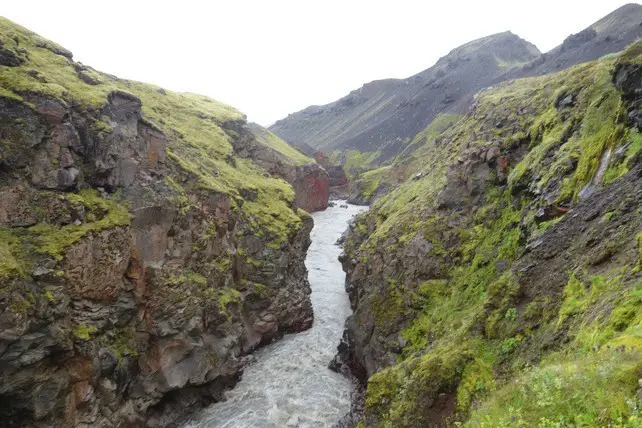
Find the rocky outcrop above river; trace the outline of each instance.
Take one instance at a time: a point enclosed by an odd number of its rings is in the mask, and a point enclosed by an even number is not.
[[[323,206],[323,190],[311,200],[301,199],[287,182],[261,167],[264,161],[254,148],[259,145],[240,112],[203,96],[170,92],[155,86],[119,79],[73,61],[70,52],[6,20],[0,19],[0,280],[0,415],[6,427],[51,426],[168,426],[198,407],[220,399],[223,391],[238,381],[242,356],[284,334],[309,328],[313,318],[304,258],[310,242],[311,218],[296,205],[311,209]],[[292,176],[293,182],[326,177],[321,169],[303,169]]]
[[[256,124],[249,124],[257,139],[258,144],[253,144],[248,150],[252,152],[252,159],[260,166],[268,171],[273,175],[280,177],[289,182],[295,190],[297,206],[309,212],[324,210],[328,207],[329,193],[330,186],[334,186],[335,181],[334,177],[335,173],[331,165],[325,164],[307,156],[290,145],[268,130]]]
[[[335,365],[346,365],[368,385],[361,422],[365,426],[440,426],[460,422],[474,426],[539,426],[543,424],[607,426],[626,421],[633,426],[640,423],[640,396],[642,304],[640,297],[642,234],[642,201],[640,153],[642,142],[639,109],[642,91],[642,41],[622,53],[547,76],[507,82],[477,94],[469,112],[437,137],[425,140],[405,165],[407,180],[379,200],[351,226],[341,260],[354,313],[348,320]]]

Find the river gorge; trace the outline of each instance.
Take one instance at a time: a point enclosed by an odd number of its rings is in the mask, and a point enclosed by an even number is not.
[[[226,394],[227,401],[215,404],[194,417],[185,428],[297,427],[327,427],[334,423],[350,409],[350,397],[353,387],[351,381],[337,373],[331,371],[326,367],[334,355],[341,336],[345,320],[350,313],[349,299],[344,289],[345,275],[337,259],[342,249],[334,244],[345,230],[351,218],[366,208],[350,205],[344,209],[338,204],[323,211],[312,214],[314,221],[314,227],[311,234],[312,243],[307,254],[306,263],[312,290],[311,298],[314,311],[314,323],[312,328],[302,333],[287,335],[282,339],[256,352],[246,368],[241,382]]]

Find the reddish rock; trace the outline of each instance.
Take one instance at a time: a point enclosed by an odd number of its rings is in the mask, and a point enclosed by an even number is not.
[[[334,187],[346,185],[348,183],[348,179],[343,168],[339,165],[334,165],[329,159],[323,152],[317,152],[314,156],[316,161],[327,171],[329,178],[329,186]]]
[[[88,239],[84,239],[73,245],[66,250],[64,267],[65,275],[74,293],[85,298],[95,300],[109,300],[115,296],[122,283],[122,278],[128,267],[131,251],[131,239],[128,229],[119,227],[91,234]]]
[[[93,368],[92,361],[85,357],[74,357],[67,361],[66,366],[71,381],[75,382],[86,381],[91,380],[93,373]]]
[[[94,390],[92,386],[89,382],[85,381],[81,381],[74,385],[74,400],[76,407],[84,403],[88,402],[92,398]]]
[[[327,208],[329,196],[329,177],[326,171],[315,164],[309,164],[297,167],[296,178],[292,183],[296,196],[296,205],[301,208],[309,212],[319,211]]]

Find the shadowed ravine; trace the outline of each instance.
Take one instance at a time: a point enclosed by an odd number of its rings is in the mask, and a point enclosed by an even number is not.
[[[337,259],[341,249],[334,244],[346,228],[349,220],[364,209],[350,204],[348,208],[330,207],[325,211],[313,214],[315,224],[311,236],[312,241],[306,260],[312,291],[311,297],[315,316],[313,328],[303,333],[288,335],[281,340],[255,353],[254,362],[246,368],[241,382],[226,394],[228,400],[214,405],[197,415],[186,427],[226,428],[295,426],[300,427],[323,427],[330,426],[349,410],[352,386],[349,380],[327,368],[329,361],[333,358],[342,333],[344,322],[350,312],[348,297],[344,290],[344,274]]]

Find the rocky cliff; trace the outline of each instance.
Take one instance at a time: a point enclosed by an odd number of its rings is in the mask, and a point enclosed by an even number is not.
[[[360,426],[419,427],[459,424],[472,427],[529,426],[639,426],[642,422],[642,275],[642,182],[640,106],[642,102],[642,41],[620,54],[547,76],[515,80],[477,94],[468,113],[436,138],[426,138],[406,165],[406,181],[386,195],[352,225],[341,257],[354,314],[349,318],[335,366],[347,365],[368,385]]]
[[[309,328],[313,318],[304,258],[309,242],[312,219],[297,207],[297,197],[289,184],[260,167],[266,160],[255,156],[258,143],[239,111],[202,96],[167,91],[158,87],[119,79],[73,61],[70,51],[4,19],[0,19],[0,374],[0,416],[3,426],[166,426],[193,409],[221,398],[222,391],[235,383],[241,372],[241,356],[285,333]],[[319,176],[322,184],[327,176],[313,166],[311,175],[304,169],[293,181]],[[300,203],[310,210],[324,205],[323,189],[320,198]]]
[[[258,165],[272,174],[285,180],[293,186],[295,193],[295,202],[297,206],[309,212],[320,211],[328,207],[329,193],[329,188],[333,185],[335,172],[332,165],[321,163],[305,155],[285,142],[273,133],[257,124],[250,124],[251,128],[256,137],[259,144],[246,149],[251,152],[251,157]]]

